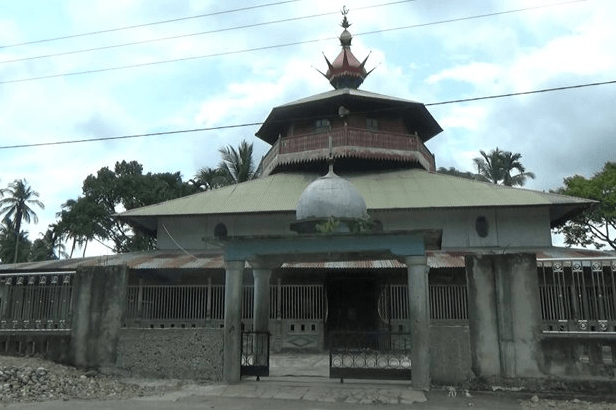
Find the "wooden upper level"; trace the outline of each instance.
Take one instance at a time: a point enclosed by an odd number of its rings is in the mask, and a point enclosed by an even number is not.
[[[330,155],[334,158],[338,169],[359,170],[419,167],[431,171],[435,170],[435,158],[424,143],[442,130],[423,104],[415,102],[348,88],[334,90],[274,108],[256,135],[273,146],[262,160],[261,169],[263,176],[286,170],[304,170],[310,168],[327,171],[326,163]]]

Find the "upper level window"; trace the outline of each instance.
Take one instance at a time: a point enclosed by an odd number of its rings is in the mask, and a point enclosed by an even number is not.
[[[368,118],[367,120],[366,118],[366,128],[369,130],[373,130],[375,131],[379,129],[379,123],[377,119],[372,118]]]
[[[330,128],[330,123],[328,119],[321,119],[316,121],[316,130],[319,131],[329,130]]]

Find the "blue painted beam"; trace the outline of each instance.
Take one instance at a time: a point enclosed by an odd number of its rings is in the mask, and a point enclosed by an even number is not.
[[[315,235],[307,237],[301,236],[294,236],[274,238],[230,238],[224,248],[225,261],[246,260],[259,256],[289,256],[289,259],[293,259],[292,255],[299,257],[307,255],[346,253],[382,253],[383,255],[408,256],[425,255],[425,241],[423,232],[416,233],[363,235]]]

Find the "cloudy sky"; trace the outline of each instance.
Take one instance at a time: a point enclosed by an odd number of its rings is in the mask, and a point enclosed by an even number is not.
[[[332,88],[316,69],[327,70],[322,52],[332,61],[339,52],[340,8],[348,6],[354,53],[360,60],[370,53],[367,68],[377,67],[361,87],[365,90],[423,102],[445,130],[427,144],[436,157],[437,165],[471,171],[479,150],[502,149],[522,153],[525,166],[537,175],[526,187],[543,191],[561,186],[564,177],[576,174],[591,177],[607,160],[616,160],[616,84],[450,104],[434,104],[455,100],[612,81],[616,79],[616,3],[612,0],[421,0],[407,1],[385,0],[248,0],[225,2],[210,0],[23,0],[2,2],[0,14],[0,186],[25,177],[47,207],[38,211],[40,224],[26,226],[32,241],[53,222],[63,202],[79,197],[83,180],[104,166],[113,167],[116,161],[135,160],[143,164],[145,172],[180,172],[186,181],[201,167],[218,165],[220,146],[239,144],[243,138],[253,142],[258,159],[267,152],[269,146],[253,136],[259,125],[230,128],[223,127],[262,122],[273,107]],[[135,138],[18,148],[14,146],[218,127],[223,129]],[[89,254],[107,254],[104,248],[92,246]]]

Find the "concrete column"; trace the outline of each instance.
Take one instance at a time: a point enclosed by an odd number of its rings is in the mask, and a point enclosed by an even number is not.
[[[505,308],[509,307],[509,324],[512,337],[511,355],[515,358],[515,377],[541,377],[544,372],[544,362],[541,341],[543,336],[540,297],[536,258],[534,254],[521,254],[497,255],[495,262],[495,275],[506,278],[505,288],[508,288],[509,304],[504,303],[499,305]],[[498,275],[497,272],[505,272]]]
[[[254,288],[254,306],[253,329],[255,331],[269,331],[270,303],[270,287],[271,269],[253,268]]]
[[[477,377],[501,376],[501,362],[498,327],[495,281],[491,256],[469,255],[465,259],[467,278],[469,326],[470,335],[472,370]]]
[[[258,332],[269,332],[270,300],[270,287],[271,269],[259,268],[253,268],[254,288],[254,304],[253,331]],[[255,353],[255,360],[258,365],[267,365],[268,351],[269,347],[267,341],[268,336],[262,335],[255,335],[253,348]]]
[[[243,274],[245,263],[244,261],[226,261],[225,264],[226,273],[225,278],[225,305],[224,328],[223,372],[223,380],[228,384],[232,384],[239,383],[240,379],[241,362],[241,306],[243,286]]]
[[[116,361],[117,347],[121,325],[121,320],[125,305],[127,285],[127,265],[114,265],[116,266],[79,268],[76,273],[73,285],[73,294],[76,295],[73,311],[70,355],[75,366],[82,368],[95,368],[111,365]]]
[[[474,255],[466,257],[469,303],[469,323],[471,342],[472,369],[478,377],[500,376],[508,378],[519,377],[538,377],[542,376],[543,360],[541,346],[542,326],[538,279],[535,255],[527,254],[503,254],[501,255]]]
[[[412,350],[411,354],[412,376],[412,384],[413,388],[426,391],[430,389],[430,333],[429,300],[428,275],[429,270],[426,256],[411,256],[405,258],[408,271],[409,315],[411,335],[411,342]]]

